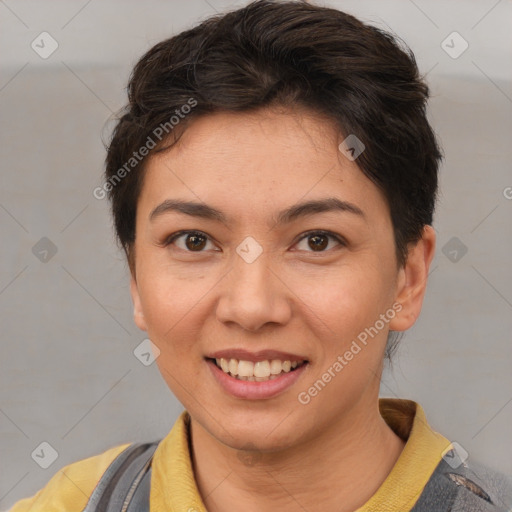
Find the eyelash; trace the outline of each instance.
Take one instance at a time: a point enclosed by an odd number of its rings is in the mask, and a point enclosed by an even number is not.
[[[304,233],[301,237],[294,245],[311,236],[316,235],[321,235],[326,236],[337,241],[342,247],[347,245],[344,239],[338,235],[329,231],[321,230],[313,230]],[[164,241],[162,245],[166,247],[172,244],[175,240],[184,235],[194,235],[203,236],[211,241],[210,237],[205,233],[200,231],[190,230],[184,230],[175,233],[171,235]],[[305,252],[318,253],[325,253],[329,250],[325,250],[323,251],[307,251]],[[193,253],[200,253],[205,251],[191,251],[184,249],[186,252]]]

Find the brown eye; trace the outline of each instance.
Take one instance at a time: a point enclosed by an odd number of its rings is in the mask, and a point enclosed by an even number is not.
[[[312,235],[308,237],[309,245],[313,250],[323,250],[328,244],[328,237],[325,235]]]
[[[209,237],[203,233],[199,232],[191,231],[184,231],[182,232],[176,233],[167,239],[164,246],[176,245],[180,249],[184,251],[191,252],[203,252],[203,250],[209,241]],[[179,241],[181,243],[176,243]]]
[[[190,234],[186,236],[185,241],[186,239],[185,244],[188,249],[193,250],[199,250],[203,249],[206,243],[206,239],[204,236],[196,234]]]
[[[307,241],[307,247],[310,249],[304,249],[308,252],[328,252],[324,250],[328,247],[330,239],[335,241],[342,246],[346,245],[342,239],[338,236],[333,233],[319,231],[306,233],[299,241],[300,244],[304,241]]]

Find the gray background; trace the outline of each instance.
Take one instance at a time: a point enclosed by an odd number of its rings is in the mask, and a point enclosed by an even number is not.
[[[61,467],[122,443],[163,437],[183,408],[168,390],[155,365],[144,366],[132,353],[146,336],[133,325],[126,264],[114,243],[107,203],[94,198],[91,191],[100,184],[104,153],[101,136],[108,137],[110,116],[124,104],[127,76],[139,56],[150,46],[214,13],[245,2],[200,1],[24,1],[0,0],[0,106],[1,112],[0,263],[1,378],[0,399],[0,510],[5,510],[20,498],[33,494]],[[435,222],[439,242],[421,318],[404,338],[392,369],[386,372],[381,394],[414,399],[422,404],[433,427],[464,447],[471,456],[512,475],[512,347],[512,288],[511,253],[512,175],[510,166],[512,147],[512,2],[504,0],[440,1],[328,1],[327,3],[398,34],[411,46],[432,90],[430,117],[444,147],[446,160],[441,171],[441,195]],[[44,60],[30,46],[43,30],[49,32],[60,47]],[[469,48],[456,59],[447,54],[441,43],[455,30],[469,43]],[[49,469],[42,469],[30,455],[44,441],[59,453]],[[446,44],[459,51],[462,42],[452,37]],[[50,243],[40,238],[47,237],[58,250],[53,256]]]

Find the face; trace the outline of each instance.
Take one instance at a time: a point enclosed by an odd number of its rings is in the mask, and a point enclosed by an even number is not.
[[[263,450],[285,449],[318,437],[334,425],[346,424],[376,406],[384,350],[389,329],[402,330],[411,326],[420,310],[425,269],[431,254],[419,249],[410,266],[398,269],[389,207],[381,191],[338,148],[343,138],[331,122],[305,111],[261,110],[254,113],[217,113],[194,120],[173,149],[150,158],[137,207],[135,257],[131,288],[136,322],[161,352],[156,362],[167,384],[197,423],[222,443],[238,449],[250,443]],[[257,376],[254,381],[228,375],[213,362],[216,355],[230,372]],[[278,376],[269,380],[267,366]],[[298,365],[290,369],[286,360]]]

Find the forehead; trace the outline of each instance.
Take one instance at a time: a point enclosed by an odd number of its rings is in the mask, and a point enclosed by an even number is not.
[[[196,118],[186,129],[177,143],[169,150],[151,157],[146,166],[144,184],[140,199],[146,209],[172,197],[186,198],[205,202],[222,210],[232,208],[234,212],[261,216],[282,206],[296,203],[301,200],[335,196],[350,203],[367,203],[367,208],[387,208],[382,194],[358,167],[356,161],[350,161],[337,149],[344,137],[333,121],[307,111],[266,109],[248,113],[221,112]]]
[[[257,110],[253,112],[219,112],[199,117],[192,122],[172,149],[172,160],[176,162],[183,160],[200,162],[204,164],[207,158],[212,165],[221,163],[224,157],[229,156],[229,161],[225,161],[220,165],[225,172],[234,171],[240,176],[251,174],[242,171],[257,167],[264,172],[270,163],[279,165],[280,169],[288,170],[291,157],[294,162],[315,163],[320,164],[321,154],[332,159],[333,153],[338,144],[337,140],[340,136],[333,121],[307,110],[274,107]],[[244,163],[243,169],[239,164]]]

